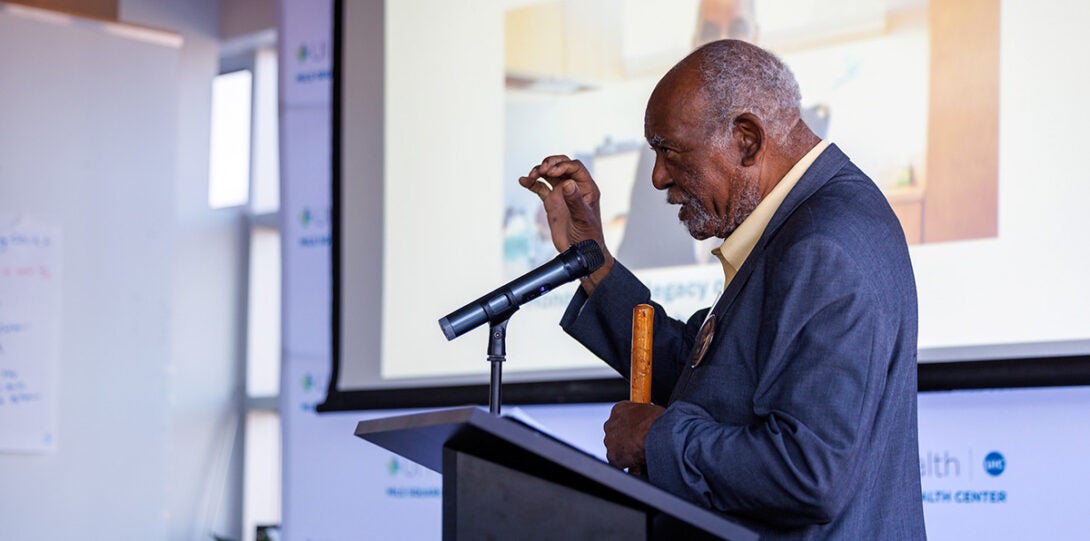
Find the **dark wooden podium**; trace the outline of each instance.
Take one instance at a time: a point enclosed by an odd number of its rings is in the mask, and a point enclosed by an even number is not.
[[[592,539],[596,540],[691,539],[757,540],[757,534],[717,514],[694,505],[607,464],[559,440],[512,419],[498,417],[479,407],[466,407],[360,422],[354,434],[443,475],[443,536],[444,540],[509,539]]]

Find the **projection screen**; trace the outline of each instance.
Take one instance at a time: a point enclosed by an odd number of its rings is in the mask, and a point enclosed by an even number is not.
[[[547,155],[563,153],[583,159],[601,186],[606,239],[612,252],[644,281],[673,317],[682,318],[712,303],[722,285],[721,270],[704,245],[689,238],[662,194],[650,188],[647,144],[643,139],[643,108],[654,84],[716,20],[694,0],[507,0],[342,0],[337,3],[334,132],[334,376],[325,410],[479,403],[487,398],[486,329],[479,329],[448,343],[437,325],[438,318],[555,256],[537,199],[517,185],[517,179]],[[1090,229],[1090,186],[1080,157],[1090,119],[1082,94],[1090,55],[1081,37],[1090,20],[1090,4],[1018,0],[965,3],[954,0],[836,0],[818,10],[804,0],[758,0],[746,19],[750,39],[782,56],[801,83],[805,119],[818,134],[838,144],[885,192],[909,239],[919,294],[921,387],[928,378],[929,363],[958,370],[964,386],[985,386],[989,367],[1005,359],[1018,361],[1003,386],[1087,383],[1090,348],[1090,243],[1081,237]],[[570,284],[525,305],[510,321],[504,372],[512,401],[565,402],[623,399],[624,381],[558,328],[560,317],[576,285]]]

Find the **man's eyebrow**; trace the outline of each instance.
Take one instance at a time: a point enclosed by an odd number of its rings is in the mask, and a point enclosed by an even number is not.
[[[665,142],[665,138],[660,135],[656,134],[651,136],[648,140],[648,142],[652,147],[656,147],[660,146]]]

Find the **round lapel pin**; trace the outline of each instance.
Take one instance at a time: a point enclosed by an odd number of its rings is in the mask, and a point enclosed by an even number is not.
[[[695,368],[701,363],[711,344],[714,334],[716,318],[715,314],[711,314],[701,327],[696,339],[691,356],[691,367]]]

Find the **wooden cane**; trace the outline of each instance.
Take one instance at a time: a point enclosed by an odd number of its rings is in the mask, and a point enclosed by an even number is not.
[[[633,325],[632,330],[630,388],[630,401],[638,403],[651,403],[652,340],[653,334],[654,307],[646,304],[641,304],[634,307],[632,319]]]
[[[651,402],[652,341],[653,331],[654,308],[646,304],[641,304],[634,307],[632,319],[633,323],[632,332],[630,380],[630,398],[632,402],[648,404]],[[643,465],[638,465],[628,468],[629,473],[643,476]]]

